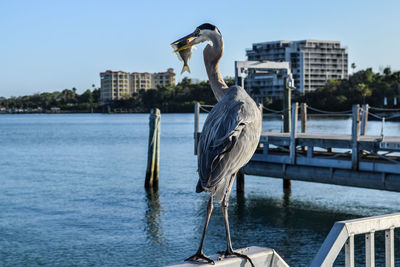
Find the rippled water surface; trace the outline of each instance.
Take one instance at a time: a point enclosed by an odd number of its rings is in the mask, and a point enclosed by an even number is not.
[[[193,151],[193,114],[162,114],[160,176],[159,192],[146,192],[143,187],[147,157],[148,114],[105,115],[101,114],[41,115],[28,115],[0,115],[0,266],[158,266],[178,263],[196,251],[204,222],[208,195],[195,193],[197,163]],[[283,194],[281,180],[266,177],[246,176],[246,192],[243,197],[232,192],[229,209],[232,240],[234,248],[256,245],[274,248],[291,266],[307,266],[319,248],[335,221],[365,216],[397,212],[400,206],[400,193],[292,181],[292,193]],[[215,205],[205,243],[205,254],[212,254],[225,248],[225,233],[219,205]],[[349,119],[333,120],[310,120],[308,126],[310,132],[350,133],[351,124]],[[385,135],[400,135],[400,123],[386,122]],[[281,131],[281,122],[276,120],[264,121],[264,130]],[[380,134],[380,122],[369,122],[368,134]],[[383,247],[378,244],[384,237],[377,235],[377,262],[382,262]],[[362,253],[363,240],[357,238],[357,253]]]

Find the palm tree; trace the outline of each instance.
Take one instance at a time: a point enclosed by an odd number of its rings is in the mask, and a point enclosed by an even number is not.
[[[353,62],[351,65],[352,70],[353,68],[353,74],[356,68],[356,64]]]
[[[383,72],[386,76],[390,76],[392,72],[391,73],[391,68],[390,67],[386,67],[383,71]]]
[[[365,98],[371,96],[372,94],[372,90],[364,83],[358,83],[356,87],[357,91],[359,91],[361,95],[363,100],[363,104],[365,104]]]

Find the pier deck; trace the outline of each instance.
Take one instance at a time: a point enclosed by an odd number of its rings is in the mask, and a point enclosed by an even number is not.
[[[358,136],[355,144],[352,135],[298,133],[294,136],[290,133],[263,132],[260,141],[260,146],[249,163],[244,169],[245,174],[257,175],[280,178],[334,184],[396,191],[400,191],[400,137],[388,136]],[[297,149],[290,149],[290,145]]]

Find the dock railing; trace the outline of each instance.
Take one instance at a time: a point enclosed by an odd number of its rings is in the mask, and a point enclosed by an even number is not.
[[[336,222],[329,233],[318,252],[310,264],[311,267],[328,266],[333,266],[334,263],[343,246],[345,246],[345,267],[351,267],[355,266],[354,259],[354,236],[356,235],[365,234],[365,266],[370,267],[375,266],[375,232],[380,231],[385,231],[385,266],[390,267],[394,266],[394,229],[400,227],[400,213],[395,213],[393,214],[369,217],[357,219]]]

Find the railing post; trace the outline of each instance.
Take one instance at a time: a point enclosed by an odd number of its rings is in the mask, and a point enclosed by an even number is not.
[[[292,104],[292,115],[293,115],[291,128],[290,143],[290,154],[291,164],[295,164],[296,162],[296,143],[297,131],[297,127],[298,103],[297,102]]]
[[[366,266],[375,266],[375,246],[374,236],[376,231],[385,231],[385,267],[394,267],[394,229],[400,227],[400,213],[393,213],[395,214],[390,214],[343,221],[335,223],[310,265],[310,267],[328,266],[332,266],[341,250],[345,245],[345,266],[354,266],[354,235],[365,234],[365,262]]]
[[[353,105],[352,110],[352,168],[354,170],[358,170],[359,158],[358,142],[359,136],[359,105]]]
[[[301,103],[300,109],[301,115],[301,133],[306,133],[307,129],[307,104],[305,103]],[[306,146],[302,146],[302,150],[305,151],[306,151],[307,147]]]
[[[200,107],[200,103],[195,103],[194,110],[194,155],[197,155],[198,151],[198,147],[199,129],[199,121]]]
[[[354,235],[350,235],[348,239],[345,244],[345,266],[348,267],[354,267]]]
[[[365,234],[365,251],[366,263],[366,267],[374,267],[375,265],[375,251],[374,236],[374,232],[370,232]]]
[[[301,113],[301,131],[302,133],[306,133],[307,125],[307,104],[305,103],[301,103],[300,107]]]
[[[394,228],[389,228],[391,229],[385,230],[385,266],[388,267],[394,267]]]
[[[283,127],[283,132],[290,132],[291,118],[291,110],[290,112],[291,104],[291,91],[290,87],[287,86],[288,80],[288,79],[286,76],[284,80],[283,95],[283,114],[284,118]]]
[[[361,136],[365,136],[367,131],[368,115],[369,110],[369,106],[368,104],[364,104],[362,107],[361,124],[360,130],[360,134]]]
[[[160,116],[161,118],[160,110],[157,108],[151,110],[149,121],[149,134],[148,153],[148,157],[146,174],[145,183],[145,187],[148,188],[158,187],[159,164],[160,132]]]

